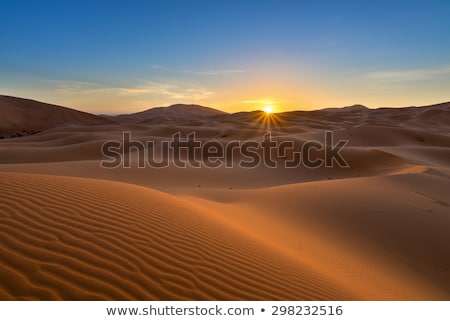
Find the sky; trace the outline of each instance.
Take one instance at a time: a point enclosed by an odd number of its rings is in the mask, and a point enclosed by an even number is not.
[[[372,108],[428,105],[450,100],[450,0],[407,1],[355,1],[351,0],[329,1],[324,0],[308,1],[245,1],[167,0],[149,1],[86,1],[82,0],[34,1],[0,1],[0,94],[29,98],[95,113],[130,113],[154,107],[182,103],[200,104],[231,112],[262,109],[266,105],[272,105],[275,111],[304,110],[362,104]]]

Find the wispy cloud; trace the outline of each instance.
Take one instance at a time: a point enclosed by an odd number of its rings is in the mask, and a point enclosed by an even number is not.
[[[156,69],[165,70],[169,69],[165,67],[160,65],[152,65],[151,68]]]
[[[174,69],[167,67],[159,65],[152,65],[151,68],[158,70],[166,71],[170,72],[188,74],[202,76],[214,76],[227,75],[244,73],[247,71],[240,69],[212,69],[202,70],[180,69]]]
[[[229,75],[230,74],[235,74],[244,73],[245,71],[246,70],[232,69],[228,69],[230,70],[224,69],[226,70],[185,70],[181,72],[197,75],[206,76]]]
[[[436,67],[423,69],[397,70],[385,70],[368,73],[367,75],[369,78],[382,80],[389,81],[416,81],[433,79],[441,76],[450,75],[450,65]]]
[[[240,103],[247,104],[252,104],[265,105],[269,105],[281,103],[280,101],[277,101],[269,99],[254,99],[250,100],[245,100]]]
[[[149,82],[145,82],[136,86],[125,87],[114,87],[88,82],[51,80],[46,82],[52,83],[57,93],[68,95],[84,95],[107,94],[111,96],[126,97],[148,97],[152,96],[161,97],[168,99],[193,100],[196,101],[205,99],[213,95],[213,92],[205,88],[194,86],[187,84],[180,84]]]
[[[192,86],[188,84],[176,84],[164,83],[148,82],[148,83],[141,85],[137,87],[125,88],[127,87],[116,88],[119,95],[126,96],[144,96],[151,95],[164,96],[171,99],[192,100],[196,101],[205,99],[213,95],[213,92],[205,88],[201,87]]]
[[[97,83],[90,82],[67,80],[65,80],[45,79],[41,81],[51,86],[49,87],[51,88],[55,88],[58,92],[63,93],[69,93],[78,92],[90,89],[92,89],[100,87]]]

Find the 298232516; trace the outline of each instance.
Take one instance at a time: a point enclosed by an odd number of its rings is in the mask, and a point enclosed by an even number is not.
[[[274,305],[276,306],[272,306],[272,315],[280,315],[278,316],[287,315],[296,315],[311,316],[318,315],[316,316],[322,315],[320,316],[326,315],[331,316],[335,315],[338,316],[343,315],[343,306],[323,305],[307,305],[285,306],[278,306]]]

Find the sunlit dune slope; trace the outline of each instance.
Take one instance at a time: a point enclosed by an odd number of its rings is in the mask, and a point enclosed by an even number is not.
[[[145,188],[126,184],[86,179],[24,174],[0,173],[0,220],[2,227],[0,234],[0,298],[5,299],[63,299],[67,300],[112,299],[166,300],[179,299],[237,299],[257,300],[262,299],[346,299],[355,297],[349,290],[342,288],[291,258],[282,255],[234,229],[186,202],[169,195]]]

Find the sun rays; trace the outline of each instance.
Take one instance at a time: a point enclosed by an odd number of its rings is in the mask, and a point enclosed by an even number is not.
[[[257,130],[266,131],[270,131],[274,128],[281,126],[283,123],[283,121],[280,115],[274,112],[274,107],[271,105],[267,105],[265,106],[264,106],[262,111],[258,111],[255,116],[255,120],[252,122],[252,126],[256,127],[259,129]]]

